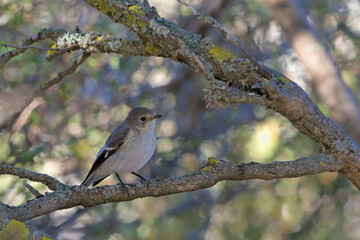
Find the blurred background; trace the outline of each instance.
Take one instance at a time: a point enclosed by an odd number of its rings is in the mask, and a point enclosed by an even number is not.
[[[207,109],[202,96],[208,82],[184,65],[160,58],[124,57],[113,54],[93,54],[77,71],[46,91],[45,96],[34,99],[14,125],[0,132],[0,162],[51,175],[69,185],[77,185],[81,183],[91,166],[97,153],[112,130],[124,119],[131,107],[144,106],[164,115],[157,123],[158,146],[153,158],[139,173],[151,179],[158,179],[190,173],[204,164],[212,156],[235,163],[255,161],[263,163],[288,160],[309,156],[317,152],[315,144],[306,136],[300,133],[284,118],[278,114],[259,106],[242,104],[221,109]],[[258,180],[238,182],[224,181],[209,189],[157,198],[147,198],[121,203],[111,203],[86,209],[80,207],[59,211],[31,220],[28,224],[58,239],[309,239],[358,239],[360,235],[360,194],[348,180],[338,173],[325,173],[319,175],[265,182]],[[303,59],[299,58],[294,44],[276,19],[276,14],[267,1],[197,0],[191,2],[193,6],[214,17],[231,33],[240,39],[249,53],[263,63],[283,73],[296,82],[308,93],[326,115],[331,116],[334,107],[325,102],[321,91],[328,83],[320,87]],[[0,34],[2,42],[20,46],[22,40],[34,35],[42,28],[54,27],[74,31],[77,24],[83,32],[96,31],[127,39],[135,38],[127,29],[80,1],[0,0]],[[360,0],[339,1],[306,0],[293,6],[310,33],[314,34],[329,57],[327,61],[335,63],[340,80],[345,82],[353,92],[354,99],[359,99]],[[0,71],[0,96],[2,103],[16,101],[19,96],[26,94],[34,87],[49,80],[72,63],[79,53],[72,53],[49,62],[45,60],[46,52],[29,50],[9,61]],[[188,31],[209,37],[215,43],[240,56],[235,48],[226,42],[208,25],[194,17],[189,10],[174,1],[149,0],[150,4],[157,8],[161,16],[175,22]],[[0,196],[3,202],[17,206],[34,196],[24,187],[25,180],[1,174]],[[29,183],[41,192],[49,191],[43,184]],[[109,177],[100,184],[117,184],[115,177]],[[131,175],[123,175],[125,182],[139,181]],[[34,45],[48,47],[54,42],[48,41]],[[338,121],[345,128],[352,129],[353,125]],[[328,98],[336,102],[336,94],[328,94]],[[316,66],[321,69],[323,62],[315,62]],[[0,55],[9,49],[1,47]]]

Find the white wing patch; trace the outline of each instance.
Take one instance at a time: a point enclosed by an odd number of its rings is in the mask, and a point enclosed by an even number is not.
[[[115,147],[108,147],[104,148],[104,150],[110,151],[116,149]]]
[[[104,158],[106,159],[107,158],[109,153],[111,150],[115,150],[117,148],[111,147],[106,147],[105,146],[104,151],[106,151]]]

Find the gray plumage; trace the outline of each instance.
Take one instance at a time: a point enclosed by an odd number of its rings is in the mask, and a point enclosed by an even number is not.
[[[151,158],[156,148],[156,138],[154,130],[156,119],[161,117],[148,108],[138,107],[130,111],[127,117],[110,135],[103,146],[98,153],[95,161],[87,176],[81,185],[88,186],[92,184],[94,186],[111,174],[132,173],[142,168]]]

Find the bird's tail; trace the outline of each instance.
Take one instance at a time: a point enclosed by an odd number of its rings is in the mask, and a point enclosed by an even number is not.
[[[93,182],[92,186],[95,186],[108,176],[108,175],[98,180]]]
[[[107,174],[106,176],[99,178],[95,178],[94,174],[88,174],[88,175],[82,183],[81,186],[84,186],[89,187],[92,183],[92,186],[95,186],[108,176]]]
[[[81,184],[81,186],[86,186],[86,187],[90,186],[92,182],[95,182],[93,181],[92,181],[94,177],[94,176],[93,172],[89,172],[85,179]]]
[[[87,176],[83,182],[82,182],[80,186],[85,186],[87,187],[92,183],[90,182],[88,177]]]

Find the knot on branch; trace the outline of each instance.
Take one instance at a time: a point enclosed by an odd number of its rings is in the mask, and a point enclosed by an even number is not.
[[[220,166],[221,161],[214,158],[215,157],[212,157],[208,158],[207,166],[206,164],[205,166],[200,169],[205,172],[210,171],[214,169],[218,170],[222,168]]]
[[[209,108],[214,108],[218,109],[220,108],[224,108],[231,103],[231,98],[230,87],[225,83],[220,81],[214,80],[210,81],[208,85],[208,89],[204,89],[205,95],[204,93],[204,98],[207,104],[206,107]]]
[[[235,87],[231,87],[234,85],[232,82],[227,82],[227,83],[219,81],[214,80],[209,83],[208,88],[203,91],[205,91],[204,98],[207,103],[207,107],[219,108],[222,107],[224,108],[230,104],[247,103],[252,103],[262,105],[266,105],[266,96],[262,93],[256,92],[246,92]]]
[[[209,157],[206,165],[200,168],[201,171],[206,172],[213,172],[215,171],[219,173],[219,172],[223,172],[223,174],[226,174],[226,171],[233,168],[234,165],[231,163],[227,161],[223,160],[219,160],[213,157]]]

